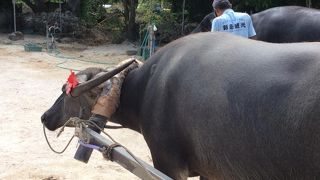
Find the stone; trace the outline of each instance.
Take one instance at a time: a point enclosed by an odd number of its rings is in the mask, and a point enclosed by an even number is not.
[[[18,31],[14,32],[8,35],[10,36],[8,38],[13,41],[22,40],[24,39],[24,36],[22,32]]]

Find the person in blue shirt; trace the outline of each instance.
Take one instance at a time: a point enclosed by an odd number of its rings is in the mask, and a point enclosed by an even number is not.
[[[228,1],[230,0],[214,0],[212,5],[214,9],[214,11],[217,17],[212,21],[212,25],[211,32],[227,32],[247,38],[254,39],[256,39],[256,34],[251,18],[247,13],[243,13],[235,12],[232,9],[232,4]]]

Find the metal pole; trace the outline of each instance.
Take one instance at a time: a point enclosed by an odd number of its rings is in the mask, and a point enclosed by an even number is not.
[[[15,8],[16,0],[12,0],[13,5],[13,9],[14,13],[13,11],[14,17],[14,33],[16,33],[16,9]]]
[[[154,45],[154,36],[153,25],[149,25],[148,29],[149,33],[149,54],[150,56],[148,57],[151,57],[153,53]]]
[[[49,52],[49,30],[48,23],[46,23],[46,40],[47,48],[47,52]]]
[[[113,161],[117,163],[134,174],[138,177],[142,179],[149,180],[149,179],[154,180],[154,179],[159,180],[172,180],[172,179],[158,170],[154,168],[140,159],[138,158],[134,158],[122,147],[115,147],[112,152],[111,154]],[[99,134],[89,128],[83,127],[84,128],[78,130],[78,132],[76,128],[76,136],[77,136],[82,140],[89,140],[92,144],[102,147],[100,146],[105,146],[109,147],[110,145],[114,144],[113,142],[105,138]],[[147,174],[145,170],[147,170],[149,174]],[[143,168],[142,166],[141,168],[141,164],[145,167]],[[152,177],[149,176],[151,175]]]

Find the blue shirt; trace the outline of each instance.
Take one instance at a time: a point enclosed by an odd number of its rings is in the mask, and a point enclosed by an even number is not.
[[[248,38],[256,35],[256,33],[253,26],[251,18],[247,13],[241,13],[235,12],[231,9],[226,9],[221,16],[215,18],[212,22],[212,27],[211,32],[217,31],[224,32],[228,32],[241,36]]]

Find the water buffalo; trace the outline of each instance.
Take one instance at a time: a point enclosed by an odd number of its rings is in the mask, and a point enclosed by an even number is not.
[[[257,33],[257,37],[259,40],[277,43],[290,42],[297,42],[310,41],[308,42],[316,41],[320,41],[320,10],[303,7],[295,6],[286,6],[282,7],[277,7],[266,10],[252,15],[253,23]]]
[[[257,34],[257,39],[268,42],[279,43],[306,42],[320,41],[320,11],[316,9],[309,8],[296,6],[284,6],[282,7],[277,7],[273,8],[251,15],[252,20]],[[193,33],[202,32],[206,32],[211,30],[211,22],[214,17],[214,13],[210,13],[202,20],[198,27],[194,29]]]
[[[213,12],[211,13],[210,13],[203,18],[203,19],[199,24],[192,32],[192,33],[205,32],[211,31],[212,25],[212,20],[216,17],[214,12]]]
[[[308,43],[274,44],[251,40],[224,33],[197,33],[177,40],[163,47],[156,53],[141,67],[130,72],[126,78],[122,87],[120,102],[120,106],[110,120],[141,133],[144,137],[150,149],[155,167],[166,174],[175,179],[185,179],[189,176],[200,175],[208,179],[315,179],[320,177],[320,43]],[[71,104],[77,102],[74,98],[67,96],[63,93],[57,101],[42,117],[42,121],[49,129],[54,130],[66,122],[67,117],[79,115],[79,104]],[[66,108],[74,108],[72,115],[66,115]],[[92,102],[85,102],[83,97],[82,106],[91,107]],[[96,92],[89,91],[91,99],[95,98]]]

